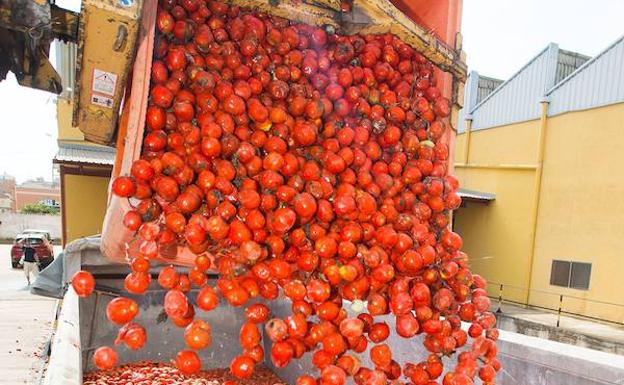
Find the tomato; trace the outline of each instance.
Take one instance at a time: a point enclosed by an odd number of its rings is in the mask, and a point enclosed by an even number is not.
[[[212,339],[211,334],[211,329],[210,325],[206,322],[202,320],[194,320],[185,328],[184,335],[184,339],[188,347],[192,349],[198,350],[203,349],[207,347],[211,344]]]
[[[275,318],[270,320],[266,323],[265,328],[267,335],[272,341],[277,342],[285,339],[288,335],[288,326],[286,322],[281,319]]]
[[[96,367],[101,370],[105,370],[113,368],[117,364],[118,358],[116,351],[106,345],[95,350],[93,357],[93,362]]]
[[[343,385],[346,381],[346,375],[345,371],[341,368],[337,366],[333,365],[329,365],[321,371],[321,385]]]
[[[249,322],[245,322],[241,328],[239,336],[240,345],[245,349],[250,349],[259,344],[261,340],[261,336],[260,332],[258,328],[255,323]]]
[[[244,355],[235,357],[230,364],[230,370],[233,375],[239,378],[250,378],[252,375],[254,370],[255,362],[251,357]]]
[[[128,274],[125,279],[124,284],[125,289],[130,293],[135,294],[144,294],[150,286],[151,277],[148,273],[137,271],[139,272],[133,272]]]
[[[271,349],[271,359],[274,365],[279,368],[285,367],[290,361],[294,355],[294,348],[289,342],[285,341],[280,341],[274,343]]]
[[[246,318],[250,321],[256,323],[263,323],[268,319],[270,312],[269,308],[263,304],[257,303],[247,307],[245,311]]]
[[[341,335],[337,333],[333,333],[325,337],[322,341],[322,345],[324,350],[331,354],[335,355],[339,355],[343,353],[347,348],[346,342],[344,340]]]
[[[130,177],[121,176],[116,178],[113,182],[112,187],[112,191],[117,195],[121,197],[130,197],[135,194],[136,189],[136,185],[134,179]]]
[[[188,350],[184,350],[177,353],[175,360],[175,364],[179,371],[184,374],[188,375],[196,373],[200,371],[202,363],[197,354],[193,351]]]
[[[123,223],[125,227],[132,231],[137,231],[143,223],[141,216],[138,211],[134,210],[132,210],[127,212],[124,216]]]
[[[392,359],[392,354],[390,349],[387,344],[381,344],[373,347],[370,351],[370,357],[373,363],[378,367],[383,368],[387,367],[391,363]]]
[[[189,310],[190,306],[186,297],[184,293],[177,289],[171,289],[165,294],[164,304],[164,308],[168,316],[175,318],[185,318]]]
[[[166,266],[160,271],[158,278],[158,283],[165,289],[171,289],[178,285],[179,281],[179,275],[173,266]]]
[[[302,375],[298,377],[296,381],[296,385],[317,385],[317,381],[312,376],[308,375]]]
[[[296,214],[294,210],[287,208],[281,208],[276,210],[271,219],[270,224],[272,230],[278,233],[284,233],[294,226],[296,219]]]
[[[370,331],[368,332],[368,336],[371,342],[378,343],[383,341],[387,339],[390,333],[390,329],[385,322],[379,322],[381,323],[376,323],[372,325]]]
[[[143,347],[147,339],[146,330],[140,325],[133,323],[128,323],[122,327],[119,331],[115,344],[117,345],[123,342],[127,347],[133,350],[137,350]]]
[[[93,291],[95,287],[95,280],[92,274],[87,271],[81,270],[74,274],[71,283],[74,290],[78,296],[82,297],[86,297],[90,295]]]
[[[364,331],[364,322],[357,318],[348,318],[341,321],[340,326],[340,333],[343,337],[348,338],[354,338],[358,337],[362,335]]]
[[[163,108],[169,108],[173,102],[174,95],[168,88],[163,85],[157,85],[152,88],[150,95],[152,102],[157,106]]]
[[[117,297],[108,303],[106,310],[107,317],[110,321],[119,325],[125,324],[133,320],[139,312],[139,308],[137,303],[133,300],[128,298],[122,297]]]

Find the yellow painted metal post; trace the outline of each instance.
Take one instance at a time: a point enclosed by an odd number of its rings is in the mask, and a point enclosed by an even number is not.
[[[471,133],[472,120],[470,119],[465,119],[465,132],[466,136],[464,146],[465,147],[463,163],[466,165],[470,164],[469,163],[469,153],[470,149]]]
[[[532,279],[532,274],[534,262],[535,250],[537,233],[538,219],[541,189],[545,148],[547,125],[548,111],[549,101],[541,101],[541,113],[538,137],[538,149],[534,182],[534,191],[531,218],[532,223],[531,236],[531,243],[529,261],[528,278],[527,278],[525,303],[529,305],[529,301]]]

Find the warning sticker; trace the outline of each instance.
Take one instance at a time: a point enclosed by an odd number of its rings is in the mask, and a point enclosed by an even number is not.
[[[93,94],[91,97],[91,103],[97,105],[105,107],[110,108],[112,109],[113,105],[113,99],[108,97]]]
[[[92,91],[95,93],[100,93],[106,95],[114,96],[115,89],[117,80],[117,75],[113,73],[104,71],[98,69],[94,69],[93,74]]]

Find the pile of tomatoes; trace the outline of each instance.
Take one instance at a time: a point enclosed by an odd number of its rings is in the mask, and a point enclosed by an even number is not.
[[[242,380],[235,378],[224,369],[214,369],[191,375],[184,375],[176,368],[163,363],[140,362],[134,364],[124,365],[109,369],[86,373],[82,385],[201,385],[283,385],[282,380],[265,367],[261,367],[256,370],[251,378]]]
[[[163,306],[172,323],[185,328],[184,338],[189,349],[179,352],[174,362],[182,373],[194,373],[202,367],[196,351],[211,346],[210,324],[195,318],[196,311],[212,311],[223,297],[230,306],[245,306],[257,296],[273,301],[282,295],[292,301],[292,314],[284,319],[272,318],[267,306],[256,303],[246,308],[247,319],[239,334],[242,353],[231,362],[231,372],[239,378],[248,378],[267,353],[278,368],[309,352],[320,376],[302,375],[297,385],[343,385],[349,376],[359,385],[379,385],[397,381],[420,385],[467,385],[478,377],[486,384],[493,384],[501,363],[496,359],[498,334],[483,279],[470,271],[460,236],[449,230],[449,212],[459,206],[458,181],[447,173],[449,149],[444,139],[449,127],[450,104],[436,86],[436,72],[430,61],[393,35],[343,36],[328,28],[296,23],[212,0],[160,0],[157,20],[158,40],[155,48],[142,157],[133,163],[130,174],[113,180],[112,192],[131,201],[134,209],[126,213],[123,223],[141,242],[136,255],[128,256],[132,272],[124,281],[127,292],[142,295],[150,286],[150,260],[175,257],[180,244],[197,254],[194,267],[184,275],[171,266],[161,270],[157,283],[167,290]],[[137,350],[146,339],[145,329],[132,322],[139,309],[133,299],[117,298],[108,305],[107,318],[122,327],[117,342]],[[398,362],[386,340],[392,332],[406,339],[419,338],[430,353],[418,362]],[[95,364],[103,369],[116,364],[115,350],[104,346],[94,354]],[[360,303],[366,312],[350,318],[342,303]],[[76,280],[79,294],[88,295],[91,277]],[[273,345],[268,353],[261,347],[262,324]],[[456,353],[457,364],[445,371],[441,358]],[[220,273],[215,287],[209,286],[206,273],[210,268]],[[369,351],[372,368],[361,366],[360,354]],[[377,319],[386,313],[396,316],[393,326]],[[200,290],[194,304],[187,295],[193,286]],[[472,324],[467,331],[461,329],[462,321]]]

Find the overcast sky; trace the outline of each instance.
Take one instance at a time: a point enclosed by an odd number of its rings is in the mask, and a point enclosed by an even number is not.
[[[572,51],[591,56],[596,55],[617,39],[624,34],[624,24],[622,20],[624,13],[624,0],[464,0],[463,9],[462,31],[469,70],[475,70],[485,76],[506,79],[512,75],[550,43],[557,43],[561,49]]]
[[[483,75],[503,79],[508,78],[551,42],[558,43],[560,48],[592,56],[600,52],[624,33],[622,18],[624,14],[624,0],[464,0],[462,30],[469,68]],[[57,152],[56,141],[57,133],[55,99],[53,95],[31,89],[18,86],[11,73],[7,81],[0,82],[0,108],[2,120],[0,147],[0,174],[6,172],[17,177],[19,182],[40,176],[50,180],[52,171],[52,159]],[[80,0],[56,0],[59,6],[76,10]]]

